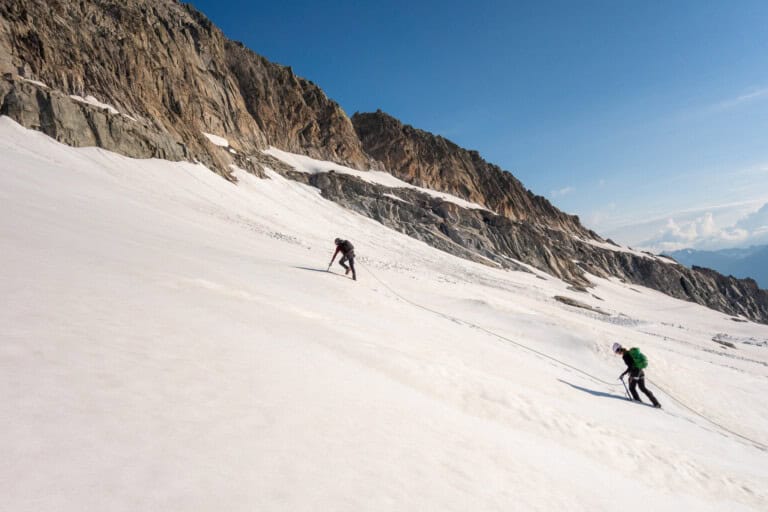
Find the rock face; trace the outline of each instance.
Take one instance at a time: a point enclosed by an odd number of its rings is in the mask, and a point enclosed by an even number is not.
[[[275,66],[245,47],[241,44],[228,41],[225,45],[229,69],[236,79],[247,109],[270,144],[295,153],[302,153],[312,157],[347,164],[355,168],[368,169],[373,164],[364,151],[350,120],[338,104],[329,100],[320,88],[309,81],[294,75],[291,68]]]
[[[768,268],[765,263],[768,259],[768,245],[738,248],[709,251],[687,249],[671,252],[667,254],[687,266],[695,266],[711,268],[725,275],[732,275],[738,277],[748,276],[752,278],[763,288],[768,288]],[[768,213],[768,206],[763,206],[762,210]]]
[[[587,272],[602,277],[618,277],[628,282],[648,287],[680,299],[691,301],[733,315],[741,315],[759,322],[768,323],[768,291],[759,289],[753,279],[740,279],[724,276],[712,270],[696,267],[690,269],[678,264],[663,263],[657,259],[625,252],[606,250],[590,244],[576,241],[573,256]]]
[[[652,288],[681,299],[698,303],[731,315],[741,315],[760,322],[768,321],[768,291],[758,289],[754,280],[726,277],[711,270],[695,267],[691,269],[647,255],[603,248],[570,232],[533,223],[517,221],[481,209],[467,209],[411,189],[391,189],[339,173],[309,175],[288,171],[286,175],[319,188],[323,196],[383,224],[452,254],[483,263],[493,262],[501,267],[526,271],[515,259],[571,283],[579,290],[591,286],[586,273],[606,278],[617,277],[627,282]]]
[[[561,229],[586,236],[597,237],[595,233],[589,233],[579,222],[578,217],[567,215],[551,205],[548,200],[529,191],[511,174],[482,159],[478,152],[466,150],[443,138],[404,124],[381,111],[373,113],[357,113],[353,116],[352,121],[367,153],[381,161],[389,172],[408,183],[449,193],[484,206],[513,221],[529,221],[552,228]]]
[[[658,259],[599,247],[587,241],[604,242],[598,235],[582,226],[577,217],[567,215],[555,208],[544,198],[533,194],[510,174],[485,161],[475,152],[466,150],[443,138],[403,124],[379,110],[375,113],[355,114],[352,121],[366,151],[399,178],[412,184],[447,192],[480,204],[496,212],[498,216],[475,212],[459,215],[444,216],[441,232],[458,232],[462,235],[452,237],[459,245],[485,247],[480,252],[515,258],[579,286],[590,285],[583,272],[603,277],[618,277],[629,282],[649,287],[681,299],[690,300],[730,314],[740,314],[764,322],[768,321],[768,292],[758,289],[754,281],[737,279],[699,268],[688,269],[679,265],[671,265]],[[474,222],[456,221],[461,217],[479,217]]]
[[[159,158],[178,161],[190,157],[185,144],[178,142],[168,133],[145,121],[133,120],[125,116],[113,114],[105,108],[98,108],[75,100],[61,93],[33,83],[11,78],[0,80],[0,95],[3,99],[0,109],[0,115],[8,116],[25,126],[41,131],[61,142],[74,146],[96,146],[136,158]]]
[[[93,96],[151,127],[154,132],[163,133],[165,140],[184,144],[188,155],[204,162],[225,175],[232,160],[231,153],[210,143],[202,134],[206,132],[225,137],[238,153],[251,154],[270,145],[367,168],[368,163],[348,119],[337,104],[327,99],[319,88],[294,76],[290,69],[271,63],[225,38],[220,30],[194,8],[173,1],[137,0],[1,0],[0,8],[0,72],[32,78],[65,95]],[[0,103],[16,102],[17,108],[4,107],[4,111],[20,123],[31,123],[39,127],[48,126],[42,119],[34,120],[34,103],[18,104],[34,98],[7,87]],[[101,137],[91,130],[78,140],[74,129],[66,141],[75,145],[86,145]],[[21,110],[27,110],[27,117],[14,117]],[[164,153],[166,149],[158,148],[156,154]],[[12,92],[16,97],[6,100]]]
[[[530,193],[514,176],[483,160],[476,151],[468,151],[443,138],[406,125],[383,113],[357,114],[351,119],[315,84],[229,40],[210,21],[192,7],[171,0],[0,0],[0,113],[73,146],[98,146],[133,157],[199,160],[230,180],[229,167],[233,163],[258,174],[264,165],[319,188],[327,198],[445,251],[476,261],[524,271],[527,264],[573,284],[578,290],[591,286],[588,275],[615,277],[726,312],[768,323],[768,293],[749,280],[738,280],[701,268],[690,269],[633,253],[610,250],[599,236],[581,225],[578,218],[561,212],[542,197]],[[296,172],[260,151],[269,146],[362,169],[386,170],[411,184],[451,193],[488,209],[467,209],[410,189],[388,189],[337,173],[308,176]],[[203,133],[224,137],[228,142],[212,143]],[[97,98],[88,104],[72,96]]]

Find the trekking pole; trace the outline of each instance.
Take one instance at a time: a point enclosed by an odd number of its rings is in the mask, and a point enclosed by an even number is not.
[[[629,392],[623,377],[623,374],[619,379],[622,383],[624,387],[626,396],[628,400],[632,400]]]

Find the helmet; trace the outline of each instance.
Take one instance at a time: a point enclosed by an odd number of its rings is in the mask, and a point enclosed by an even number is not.
[[[618,342],[614,342],[612,346],[612,351],[615,353],[619,353],[622,349],[623,348]]]
[[[335,244],[338,245],[342,243],[344,241],[340,238],[336,238],[334,241]]]

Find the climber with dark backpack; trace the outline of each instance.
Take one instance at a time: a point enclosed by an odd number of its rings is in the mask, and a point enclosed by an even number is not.
[[[619,379],[623,381],[624,375],[629,374],[629,391],[634,401],[642,403],[636,388],[639,387],[642,392],[648,397],[655,408],[661,408],[660,404],[651,391],[646,388],[644,369],[649,365],[646,357],[639,349],[635,347],[628,349],[624,348],[618,343],[614,343],[612,348],[615,355],[622,355],[623,360],[627,366],[627,370],[620,375]]]
[[[328,266],[328,271],[335,260],[337,254],[341,253],[342,257],[340,258],[339,263],[345,270],[345,276],[352,272],[352,279],[356,281],[356,273],[354,265],[355,254],[354,251],[354,247],[350,241],[337,238],[334,241],[336,249]],[[344,263],[349,262],[349,267]]]

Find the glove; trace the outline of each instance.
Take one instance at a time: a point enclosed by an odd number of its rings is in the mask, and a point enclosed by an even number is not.
[[[623,380],[623,378],[627,373],[627,371],[623,372],[619,377],[619,380]]]

